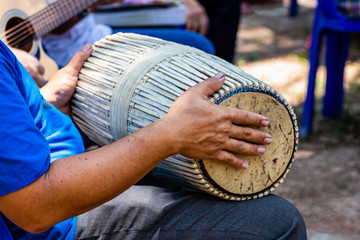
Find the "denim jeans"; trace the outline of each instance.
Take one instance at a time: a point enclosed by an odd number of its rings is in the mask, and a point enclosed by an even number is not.
[[[216,54],[218,57],[222,58],[231,63],[233,63],[236,43],[237,36],[241,17],[240,4],[241,0],[198,0],[205,9],[209,18],[209,28],[208,32],[206,36],[211,41],[215,48]]]
[[[189,239],[193,240],[200,239],[239,239],[243,240],[290,239],[306,240],[306,228],[302,217],[298,210],[288,201],[278,196],[272,195],[258,199],[241,202],[228,201],[206,194],[194,191],[172,184],[167,180],[160,180],[160,184],[142,185],[135,185],[116,198],[97,208],[78,217],[75,239],[111,239],[118,240],[137,239],[141,240],[152,239],[162,239],[166,240],[177,239]]]

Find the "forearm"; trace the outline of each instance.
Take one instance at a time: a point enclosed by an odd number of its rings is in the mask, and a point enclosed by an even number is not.
[[[169,133],[163,130],[169,129],[165,118],[143,129],[112,144],[84,154],[73,156],[58,160],[52,163],[48,171],[36,181],[24,188],[0,198],[0,206],[6,206],[0,209],[10,220],[29,231],[40,232],[45,230],[58,222],[80,214],[98,206],[118,195],[135,183],[162,160],[176,152],[169,138]]]
[[[144,128],[108,146],[86,153],[58,160],[52,163],[48,171],[33,183],[19,190],[0,197],[0,211],[16,224],[28,231],[40,232],[63,220],[80,214],[94,208],[120,194],[140,179],[161,161],[167,157],[178,153],[193,159],[215,159],[227,163],[236,168],[247,168],[248,164],[235,153],[258,155],[262,154],[264,149],[261,144],[270,144],[271,136],[261,131],[251,128],[247,126],[266,127],[269,123],[266,117],[237,109],[221,107],[211,102],[208,97],[223,85],[225,78],[220,74],[201,83],[189,89],[174,102],[166,116]]]

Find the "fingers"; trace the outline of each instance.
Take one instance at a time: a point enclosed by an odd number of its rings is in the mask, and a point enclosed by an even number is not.
[[[174,103],[169,111],[168,115],[176,116],[176,113],[182,112],[181,116],[184,117],[182,122],[184,125],[183,129],[186,129],[186,134],[180,130],[178,139],[182,139],[181,143],[187,143],[183,146],[179,147],[180,153],[188,157],[198,159],[216,159],[227,163],[238,168],[247,168],[248,164],[246,161],[239,158],[236,153],[248,155],[262,155],[265,151],[264,145],[272,142],[271,136],[264,132],[248,126],[263,127],[268,126],[269,121],[265,116],[238,109],[215,105],[209,100],[209,96],[220,89],[224,83],[225,79],[225,74],[220,72],[213,77],[209,78],[198,84],[188,89],[186,93],[179,97]]]
[[[86,60],[90,55],[92,51],[92,45],[88,43],[84,45],[81,50],[76,53],[75,54],[67,66],[68,67],[72,69],[73,71],[78,73]]]
[[[207,15],[203,14],[204,15],[199,15],[189,16],[186,21],[186,30],[199,33],[199,34],[203,35],[203,36],[207,34],[209,25],[209,21]]]
[[[37,61],[32,62],[32,65],[28,65],[26,68],[26,69],[29,73],[33,79],[34,79],[39,88],[43,87],[45,84],[45,80],[43,75],[44,71],[44,67],[40,64],[36,58],[33,58]]]
[[[247,169],[249,165],[249,164],[247,161],[240,158],[236,156],[232,153],[227,151],[220,151],[217,157],[218,160],[223,161],[232,166],[236,168],[242,168]]]
[[[269,134],[253,129],[246,127],[235,127],[236,130],[234,135],[234,130],[232,133],[233,137],[228,140],[223,148],[227,152],[228,159],[224,160],[235,167],[247,168],[248,167],[242,164],[247,163],[247,162],[236,157],[233,153],[236,153],[248,155],[260,155],[265,153],[265,147],[261,144],[269,144],[272,142],[272,138]]]
[[[39,64],[36,65],[37,71],[40,75],[44,75],[45,71],[45,69],[43,65],[41,64],[39,63],[41,62],[36,62]]]
[[[27,55],[28,61],[26,65],[27,66],[30,68],[31,68],[31,70],[35,72],[39,75],[43,75],[45,71],[45,69],[44,67],[37,58],[31,55]]]
[[[224,73],[220,72],[213,77],[209,78],[202,82],[198,84],[191,88],[193,92],[194,91],[198,91],[200,92],[207,97],[208,97],[221,88],[224,83],[225,79],[225,77]]]
[[[269,144],[273,141],[271,135],[262,131],[258,130],[248,127],[242,127],[233,125],[230,137],[236,139],[241,139],[247,142],[255,143],[260,144]]]
[[[254,156],[261,155],[265,153],[265,147],[261,145],[254,144],[244,141],[230,138],[226,143],[226,144],[221,151],[216,157],[217,160],[223,161],[232,166],[238,168],[248,168],[248,163],[246,160],[242,159],[236,155],[234,154],[236,153],[244,155],[250,155]],[[268,144],[270,143],[265,143]]]
[[[44,86],[46,81],[45,80],[42,74],[36,73],[32,74],[31,74],[33,78],[38,86],[40,88]]]
[[[198,30],[199,34],[203,35],[204,37],[207,34],[209,25],[209,20],[207,16],[205,15],[204,15],[200,18],[199,31]]]
[[[186,23],[186,30],[194,32],[196,32],[197,27],[196,26],[196,20],[195,22],[192,18],[188,17],[187,16]]]
[[[186,20],[186,29],[190,31],[196,32],[202,35],[206,35],[208,30],[209,24],[209,20],[205,9],[204,8],[198,1],[194,0],[186,0],[182,2],[185,6],[187,15]]]
[[[261,127],[265,127],[268,126],[269,122],[269,120],[264,116],[251,112],[243,110],[232,108],[228,108],[229,111],[231,111],[231,119],[234,124],[245,125],[249,125]]]
[[[231,116],[231,119],[234,124],[245,125],[249,125],[261,127],[265,127],[269,125],[269,120],[264,116],[251,112],[243,110],[232,108],[227,108],[227,110]],[[217,91],[221,88],[225,81],[225,73],[219,72],[213,77],[207,79],[191,88],[192,90],[199,91],[203,94],[208,97]]]
[[[224,148],[229,151],[234,152],[241,154],[250,155],[260,155],[264,153],[265,152],[265,148],[261,145],[258,145],[235,139],[229,139],[227,142],[227,147]]]

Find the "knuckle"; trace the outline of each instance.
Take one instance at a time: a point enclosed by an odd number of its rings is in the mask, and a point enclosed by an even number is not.
[[[225,161],[229,164],[233,166],[237,164],[236,163],[237,161],[229,154],[226,159]]]
[[[76,75],[80,72],[72,65],[67,65],[65,69],[65,73],[68,75],[72,76],[75,75]]]
[[[217,159],[221,161],[225,162],[225,163],[237,168],[241,168],[242,166],[243,161],[244,160],[240,159],[230,152],[226,151],[221,151],[218,156]]]
[[[245,143],[241,141],[239,142],[238,143],[236,147],[237,151],[241,153],[242,153],[246,152],[247,148]]]
[[[224,144],[226,141],[223,135],[219,134],[217,134],[214,138],[213,143],[213,147],[214,151],[219,151],[223,149],[224,148]]]
[[[250,112],[244,111],[243,110],[243,114],[245,119],[250,122],[252,118],[252,116]]]
[[[230,139],[231,135],[231,130],[229,126],[228,127],[226,123],[222,124],[219,124],[217,127],[215,135],[215,140],[218,144],[222,144],[223,145]]]
[[[219,107],[219,112],[217,116],[218,116],[219,120],[219,121],[223,122],[224,121],[228,121],[232,119],[232,115],[233,115],[232,111],[228,111],[228,109],[225,109],[221,107]]]
[[[230,153],[226,151],[223,151],[221,157],[220,155],[220,160],[221,160],[229,164],[233,164],[234,163],[234,159]]]
[[[242,161],[238,159],[233,155],[232,154],[228,154],[226,161],[228,164],[234,167],[238,168],[242,166]]]
[[[243,137],[247,139],[251,138],[253,136],[253,132],[251,128],[245,128],[243,132]]]

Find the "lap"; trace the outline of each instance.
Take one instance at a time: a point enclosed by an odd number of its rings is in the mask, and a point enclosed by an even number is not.
[[[165,40],[170,41],[200,49],[205,52],[211,54],[215,54],[215,50],[213,45],[210,40],[203,36],[197,33],[175,28],[124,28],[122,29],[113,29],[113,33],[122,32],[128,32],[140,34],[158,38]]]
[[[76,233],[76,239],[186,239],[218,239],[222,238],[239,239],[306,239],[306,232],[302,217],[296,208],[286,200],[280,197],[273,195],[259,199],[242,202],[233,202],[224,200],[205,194],[178,187],[163,187],[147,185],[135,185],[116,198],[97,208],[78,217]]]

